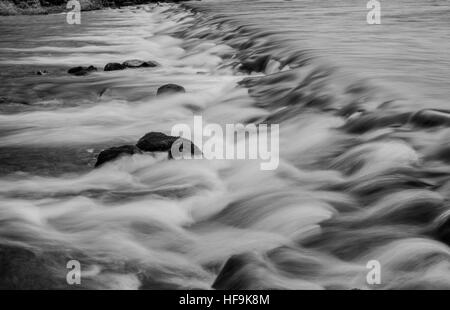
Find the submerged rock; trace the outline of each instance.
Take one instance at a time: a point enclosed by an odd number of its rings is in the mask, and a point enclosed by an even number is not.
[[[383,113],[375,114],[377,113],[370,113],[364,114],[364,112],[358,112],[360,111],[354,113],[348,118],[346,123],[343,128],[348,132],[353,133],[364,133],[368,131],[377,129],[381,128],[392,127],[400,127],[407,123],[410,117],[410,113],[398,113],[390,111]]]
[[[159,65],[155,62],[151,61],[144,61],[136,59],[131,59],[133,60],[128,60],[122,63],[122,64],[124,67],[133,68],[138,68],[151,67],[155,67]]]
[[[95,168],[105,163],[116,159],[124,155],[132,155],[137,153],[141,153],[139,149],[136,146],[132,145],[122,145],[124,146],[116,147],[112,147],[107,149],[100,152],[97,158],[97,160],[95,164]]]
[[[271,251],[274,254],[263,255],[252,252],[247,252],[231,256],[226,262],[216,278],[212,286],[214,289],[225,290],[264,290],[268,289],[272,290],[300,289],[322,289],[319,285],[314,284],[310,282],[300,280],[293,283],[280,272],[271,260],[280,261],[279,257],[269,257],[280,255],[285,258],[296,254],[294,250],[288,250],[287,256],[285,250],[279,248]],[[292,262],[287,262],[282,266],[278,265],[278,267],[291,268],[295,268],[296,274],[301,280],[302,270],[305,269],[304,262]],[[308,264],[311,267],[315,267]]]
[[[92,72],[98,71],[97,70],[97,68],[93,66],[86,67],[80,66],[76,67],[74,67],[68,70],[68,73],[73,75],[80,76],[86,75]]]
[[[109,63],[104,67],[104,71],[111,71],[122,70],[126,69],[126,66],[122,65],[124,64],[116,63]]]
[[[430,153],[427,157],[431,159],[439,160],[448,163],[450,163],[450,141],[444,142],[446,141],[442,141],[441,144],[432,149]]]
[[[427,109],[416,112],[410,119],[411,123],[417,126],[428,128],[430,127],[445,126],[447,127],[450,126],[450,110]]]
[[[438,225],[433,233],[433,237],[442,242],[450,246],[450,217],[447,216],[446,218],[442,219]]]
[[[450,144],[448,144],[443,146],[436,152],[435,156],[437,156],[435,157],[447,163],[450,163]]]
[[[261,282],[265,281],[259,277],[262,275],[269,269],[266,263],[260,256],[254,253],[244,253],[240,254],[234,255],[228,259],[217,276],[212,286],[214,289],[223,290],[230,290],[260,289],[264,287]]]
[[[239,70],[245,72],[249,74],[252,72],[264,72],[270,60],[270,56],[266,55],[267,56],[254,57],[242,62],[242,63],[239,68]]]
[[[48,71],[46,70],[38,70],[36,73],[36,75],[47,75],[48,73]]]
[[[176,84],[167,84],[158,88],[157,93],[157,95],[169,94],[180,93],[185,93],[185,91],[184,87],[181,86]]]

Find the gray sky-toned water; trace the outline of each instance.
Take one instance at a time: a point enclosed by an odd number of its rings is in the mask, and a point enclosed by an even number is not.
[[[291,48],[309,52],[363,77],[370,77],[374,82],[387,85],[399,95],[406,98],[420,106],[448,107],[450,94],[450,9],[449,2],[445,0],[381,0],[381,25],[368,25],[366,18],[369,11],[366,0],[296,0],[292,1],[256,0],[251,1],[235,0],[227,1],[207,0],[190,4],[211,13],[229,17],[245,26],[273,32],[279,40]]]

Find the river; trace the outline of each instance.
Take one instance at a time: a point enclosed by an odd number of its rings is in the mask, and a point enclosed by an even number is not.
[[[450,288],[450,200],[449,28],[447,1],[382,1],[381,25],[367,25],[365,1],[206,1],[177,4],[159,4],[82,12],[80,25],[67,25],[65,15],[0,17],[0,288],[77,288],[66,282],[68,260],[81,262],[81,287],[92,289],[365,289]],[[125,156],[94,169],[97,155],[105,148],[134,143],[147,132],[170,132],[175,124],[193,124],[195,115],[201,115],[205,122],[220,124],[279,124],[279,165],[276,170],[262,171],[258,160],[172,160],[146,153]],[[158,67],[112,71],[101,70],[108,62],[123,62],[129,58],[157,61]],[[156,97],[157,87],[169,83],[182,85],[187,93]],[[66,74],[69,67],[95,65],[99,70],[83,77]],[[374,284],[367,279],[374,261],[381,269],[380,281]],[[46,70],[49,74],[37,75],[37,70]]]

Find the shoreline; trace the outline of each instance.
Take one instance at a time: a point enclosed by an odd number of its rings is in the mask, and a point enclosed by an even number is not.
[[[36,6],[30,6],[27,4],[23,4],[22,7],[18,5],[13,3],[12,0],[0,1],[0,16],[7,16],[30,15],[41,15],[56,14],[64,12],[68,10],[66,4],[62,5],[58,5],[44,6],[40,5],[38,0]],[[180,2],[178,1],[157,1],[151,0],[145,1],[133,0],[124,2],[123,5],[118,4],[110,5],[106,5],[104,1],[100,0],[79,0],[81,7],[81,11],[90,11],[99,10],[107,8],[119,8],[124,7],[130,5],[138,5],[161,2]],[[110,4],[112,2],[107,2]]]
[[[34,6],[30,6],[26,4],[20,6],[10,1],[4,1],[0,3],[0,16],[10,16],[33,15],[44,15],[61,13],[67,11],[66,4],[62,5],[57,5],[43,6],[38,3]],[[81,11],[89,11],[102,9],[107,7],[103,5],[101,0],[79,0],[81,7]]]

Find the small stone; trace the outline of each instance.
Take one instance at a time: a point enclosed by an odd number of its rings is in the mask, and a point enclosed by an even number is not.
[[[93,66],[86,67],[80,66],[76,67],[74,67],[68,70],[68,73],[73,75],[80,76],[86,75],[92,72],[97,71],[97,68]]]
[[[167,84],[158,88],[157,93],[157,95],[170,94],[181,93],[185,93],[185,91],[184,87],[181,86],[176,84]]]
[[[159,65],[155,62],[151,61],[144,61],[136,59],[132,59],[134,60],[128,60],[122,63],[122,64],[124,67],[133,68],[138,68],[151,67],[155,67]]]
[[[126,69],[126,65],[125,67],[123,64],[117,63],[109,63],[104,67],[104,71],[113,71],[122,70]]]

